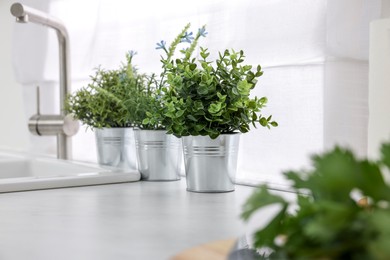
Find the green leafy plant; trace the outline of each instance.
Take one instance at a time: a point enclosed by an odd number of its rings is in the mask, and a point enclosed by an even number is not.
[[[214,139],[221,134],[233,133],[237,131],[244,133],[249,131],[251,124],[255,127],[258,122],[263,127],[278,126],[277,122],[272,121],[272,116],[265,117],[260,114],[261,110],[267,103],[267,98],[250,98],[250,91],[255,87],[257,80],[263,73],[260,65],[256,67],[256,71],[252,73],[252,65],[243,65],[244,57],[243,51],[226,50],[219,54],[219,58],[214,62],[207,60],[210,54],[206,48],[200,47],[200,59],[191,58],[201,36],[206,36],[205,27],[201,27],[196,35],[181,33],[177,39],[186,39],[192,44],[186,49],[181,51],[183,56],[175,59],[170,55],[172,51],[164,49],[168,55],[166,59],[162,59],[163,73],[166,79],[161,87],[163,93],[162,100],[164,109],[163,113],[164,117],[162,124],[166,126],[168,133],[172,133],[177,136],[200,135],[207,135]]]
[[[377,161],[356,158],[352,152],[347,149],[337,147],[331,151],[312,157],[313,169],[305,171],[290,171],[285,173],[286,177],[292,182],[292,187],[297,193],[297,210],[291,214],[289,209],[292,205],[279,196],[270,193],[266,186],[262,186],[249,198],[244,206],[242,216],[246,221],[256,212],[264,207],[274,204],[280,205],[280,210],[266,226],[255,233],[254,247],[260,249],[267,248],[273,251],[266,259],[390,259],[390,186],[384,181],[384,175],[390,170],[390,143],[384,143],[381,148],[381,159]]]
[[[162,109],[161,98],[159,94],[158,83],[156,75],[154,74],[148,76],[144,75],[144,82],[132,93],[131,97],[124,100],[123,104],[126,108],[132,120],[133,124],[141,129],[152,130],[162,130],[166,128],[161,124],[163,116],[161,111]]]
[[[91,83],[68,96],[65,108],[68,113],[72,113],[76,119],[80,120],[84,124],[92,128],[115,127],[126,127],[134,125],[137,118],[136,111],[128,108],[125,104],[125,99],[127,104],[131,102],[134,94],[139,92],[145,86],[147,79],[144,74],[139,74],[136,69],[132,64],[132,59],[136,52],[131,52],[126,54],[127,63],[116,70],[106,70],[99,67],[96,70],[95,75],[91,76]]]
[[[191,44],[189,48],[192,48],[188,53],[192,53],[200,36],[200,34],[194,38],[192,32],[187,32],[190,26],[189,22],[174,39],[168,47],[165,41],[161,40],[157,45],[156,49],[161,49],[165,53],[161,57],[161,63],[168,65],[162,67],[163,70],[158,78],[154,73],[149,78],[147,86],[144,90],[139,93],[138,106],[136,110],[138,113],[138,117],[141,122],[137,125],[142,129],[165,129],[165,124],[164,124],[166,108],[164,107],[163,102],[164,91],[167,85],[167,76],[169,64],[171,64],[177,48],[180,44]],[[188,49],[179,50],[182,53],[186,53]],[[205,35],[204,28],[203,30],[203,35]]]

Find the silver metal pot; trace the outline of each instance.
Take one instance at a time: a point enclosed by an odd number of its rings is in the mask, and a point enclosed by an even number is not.
[[[130,128],[110,128],[94,129],[95,133],[98,159],[98,163],[102,165],[111,166],[123,169],[128,169],[137,170],[137,165],[136,152],[134,136],[133,128],[129,127]]]
[[[151,181],[171,181],[180,180],[180,176],[182,157],[182,152],[181,139],[178,138],[170,134],[166,134],[166,130],[150,130],[134,129],[137,153],[138,165],[142,180]]]
[[[224,134],[213,140],[208,136],[188,136],[182,137],[183,141],[184,160],[185,166],[187,186],[187,191],[200,192],[225,192],[234,191],[235,187],[234,185],[237,168],[239,142],[240,134],[236,133],[237,134]]]

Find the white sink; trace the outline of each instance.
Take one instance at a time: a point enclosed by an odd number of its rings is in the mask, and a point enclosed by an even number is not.
[[[108,167],[102,167],[96,164],[76,162],[43,157],[35,157],[25,154],[10,152],[0,152],[0,193],[8,192],[21,191],[44,189],[70,187],[92,185],[138,181],[140,179],[140,175],[138,171],[134,170],[124,170]]]

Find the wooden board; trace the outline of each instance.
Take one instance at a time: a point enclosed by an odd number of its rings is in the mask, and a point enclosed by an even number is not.
[[[197,246],[186,250],[182,252],[171,258],[173,260],[200,260],[198,259],[206,260],[210,259],[215,260],[225,260],[228,256],[236,241],[236,239],[228,239],[226,240],[221,240],[208,243]]]

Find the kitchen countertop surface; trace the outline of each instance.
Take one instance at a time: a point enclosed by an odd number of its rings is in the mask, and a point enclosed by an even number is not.
[[[10,260],[15,259],[161,259],[168,259],[178,253],[191,247],[217,240],[237,238],[245,234],[245,225],[240,219],[242,204],[255,188],[237,185],[235,192],[210,194],[187,192],[185,180],[170,182],[138,182],[22,192],[6,193],[0,194],[0,259]]]

